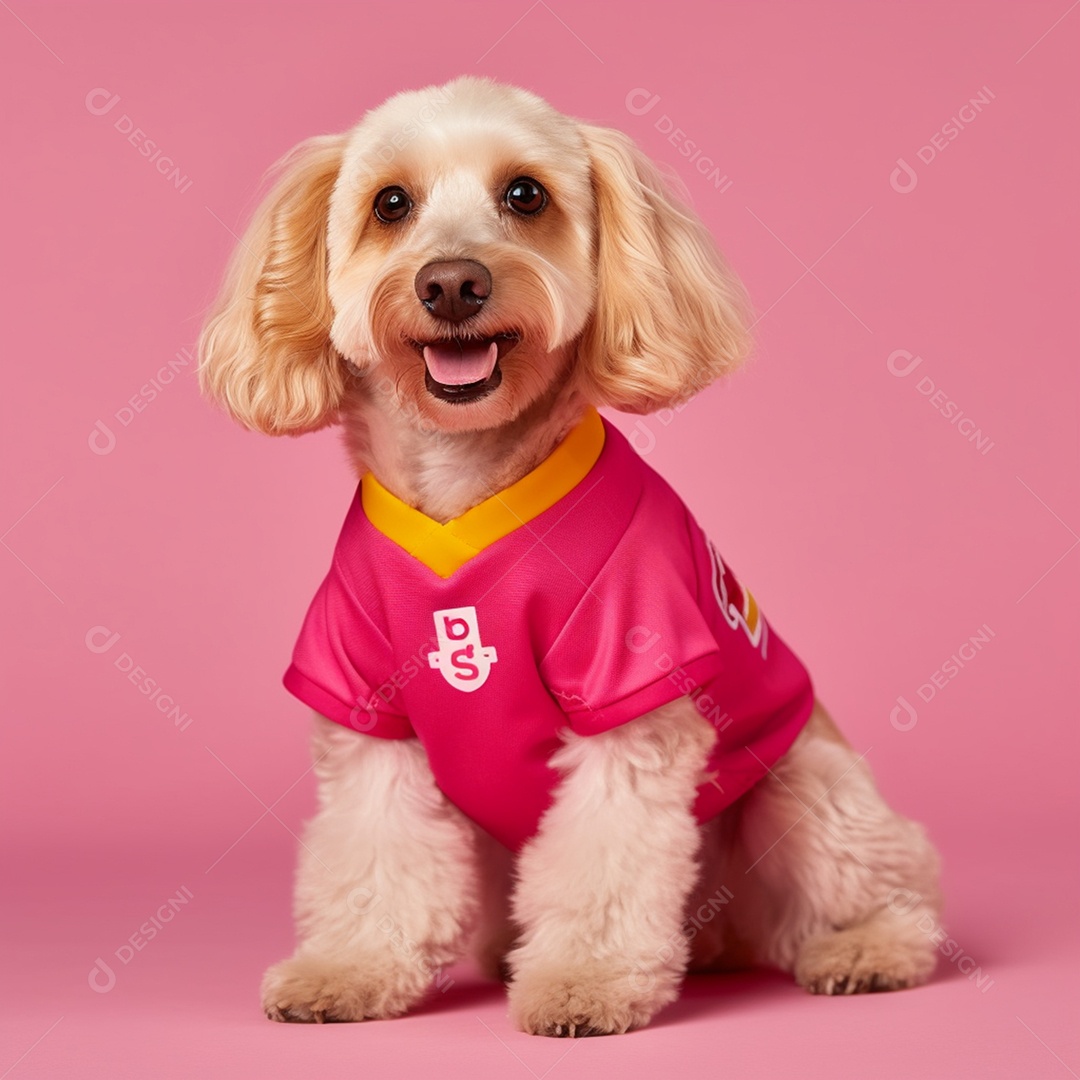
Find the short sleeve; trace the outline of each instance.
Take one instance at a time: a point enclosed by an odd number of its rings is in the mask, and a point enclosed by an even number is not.
[[[393,707],[394,688],[391,678],[393,663],[389,643],[357,600],[335,561],[309,607],[283,683],[289,692],[327,718],[359,732],[392,739],[408,738],[414,734],[408,719]]]
[[[698,602],[697,574],[688,532],[688,517],[679,507],[676,514],[661,522],[637,517],[583,596],[540,665],[545,684],[566,713],[571,729],[585,736],[609,730],[690,693],[716,676],[721,667],[720,649]]]

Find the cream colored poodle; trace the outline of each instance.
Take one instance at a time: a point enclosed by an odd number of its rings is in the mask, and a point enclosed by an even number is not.
[[[203,388],[248,429],[290,435],[341,424],[360,483],[327,578],[309,613],[285,684],[316,711],[314,745],[320,809],[304,833],[294,904],[300,946],[263,978],[262,1008],[275,1021],[345,1021],[401,1015],[447,979],[443,971],[472,944],[485,971],[508,978],[512,1020],[527,1033],[561,1036],[619,1033],[643,1025],[676,996],[685,972],[758,964],[778,966],[815,994],[913,987],[930,977],[936,949],[918,922],[938,914],[937,859],[922,830],[884,804],[865,765],[814,698],[805,672],[671,490],[596,412],[597,405],[640,414],[674,405],[738,365],[749,347],[743,291],[700,223],[625,135],[567,118],[525,90],[464,78],[390,99],[347,133],[310,138],[289,154],[242,241],[200,342]]]

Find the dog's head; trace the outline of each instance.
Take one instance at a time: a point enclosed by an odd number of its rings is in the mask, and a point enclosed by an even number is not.
[[[579,124],[523,90],[464,77],[441,87],[400,94],[369,114],[351,132],[304,141],[281,163],[279,176],[236,251],[224,288],[200,341],[202,384],[245,426],[277,435],[313,430],[335,421],[348,388],[381,385],[398,405],[411,409],[430,427],[450,431],[486,429],[507,423],[558,384],[574,386],[592,403],[645,413],[686,398],[738,363],[748,348],[742,292],[700,221],[670,196],[656,168],[620,132]]]

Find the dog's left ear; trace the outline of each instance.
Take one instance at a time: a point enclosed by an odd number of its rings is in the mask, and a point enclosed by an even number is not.
[[[646,413],[684,400],[736,366],[749,353],[748,306],[742,285],[721,256],[705,226],[670,194],[659,170],[625,135],[616,130],[580,125],[591,161],[593,186],[597,205],[596,246],[598,289],[596,310],[584,333],[579,360],[587,394],[597,403],[633,413]]]

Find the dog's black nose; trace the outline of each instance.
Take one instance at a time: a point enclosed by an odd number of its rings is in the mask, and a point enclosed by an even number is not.
[[[492,282],[490,273],[485,266],[473,260],[448,260],[428,263],[417,273],[414,284],[417,296],[426,309],[436,317],[455,323],[464,321],[478,313],[491,292]]]

